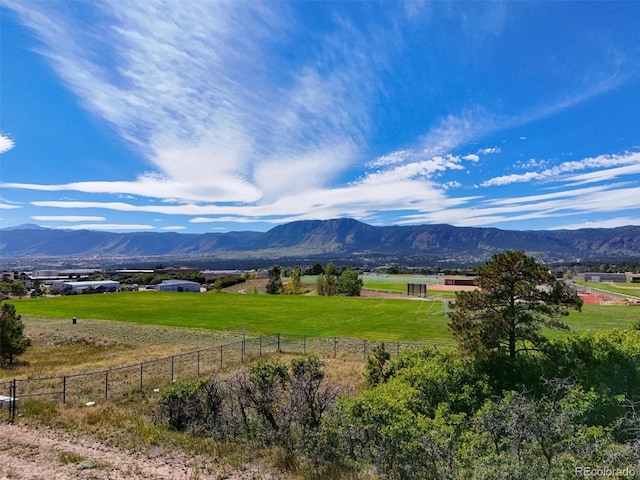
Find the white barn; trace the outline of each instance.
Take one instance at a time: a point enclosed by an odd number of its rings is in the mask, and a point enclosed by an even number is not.
[[[191,292],[200,292],[200,284],[196,282],[184,280],[163,280],[162,283],[158,284],[156,288],[159,291]]]

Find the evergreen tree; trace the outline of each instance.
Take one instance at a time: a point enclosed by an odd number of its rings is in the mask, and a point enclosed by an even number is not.
[[[283,285],[281,277],[281,269],[279,265],[275,265],[270,268],[267,273],[268,275],[268,281],[266,287],[266,292],[269,294],[278,294],[282,293],[283,289]]]
[[[31,341],[28,337],[24,336],[23,331],[25,326],[21,319],[21,316],[17,314],[14,305],[7,303],[2,303],[0,306],[0,362],[4,363],[13,364],[14,358],[19,355],[25,352],[27,348],[31,345]]]
[[[338,275],[336,266],[332,263],[330,263],[325,266],[323,274],[317,277],[316,284],[316,290],[318,295],[325,296],[333,296],[338,293],[337,282]]]
[[[558,318],[568,315],[568,308],[581,309],[582,300],[562,282],[557,280],[546,267],[521,251],[507,251],[494,254],[491,260],[478,269],[477,283],[480,289],[476,291],[456,293],[456,300],[451,306],[450,321],[449,325],[462,350],[474,353],[507,348],[511,359],[520,351],[540,348],[547,340],[542,334],[542,327],[568,331],[568,327]]]
[[[338,280],[337,288],[339,293],[346,296],[360,296],[363,283],[362,279],[360,279],[358,274],[355,270],[351,268],[346,268],[342,273]]]

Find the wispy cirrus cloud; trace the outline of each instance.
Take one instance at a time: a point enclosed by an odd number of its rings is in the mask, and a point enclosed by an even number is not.
[[[577,223],[562,224],[551,229],[558,230],[562,229],[567,230],[573,230],[589,228],[613,228],[632,225],[640,226],[640,217],[617,217],[613,218],[595,221],[588,221]]]
[[[239,216],[220,216],[218,217],[197,217],[189,219],[189,223],[194,223],[198,224],[207,223],[225,223],[229,222],[234,223],[247,223],[262,222],[266,220],[262,218],[254,218]]]
[[[66,216],[60,215],[38,215],[34,216],[31,216],[31,219],[38,221],[42,221],[46,222],[48,221],[65,222],[98,222],[105,221],[107,218],[100,216],[89,216],[67,215]]]
[[[179,231],[184,230],[187,228],[184,226],[163,226],[165,227],[160,227],[161,230],[170,231]]]
[[[13,204],[9,204],[0,202],[0,209],[10,210],[15,209],[21,208],[20,206]]]
[[[206,2],[163,2],[151,0],[140,3],[83,4],[81,8],[98,9],[103,20],[90,26],[59,2],[23,3],[7,0],[8,4],[44,41],[41,50],[62,78],[92,112],[111,123],[120,134],[149,155],[156,178],[141,175],[136,182],[77,182],[63,187],[90,191],[129,193],[168,192],[166,196],[191,201],[248,203],[273,198],[280,190],[288,172],[302,182],[288,182],[291,189],[323,186],[356,160],[360,141],[368,126],[368,96],[374,87],[373,67],[357,50],[370,47],[354,29],[349,43],[342,37],[333,41],[328,33],[323,50],[303,52],[307,57],[300,66],[293,66],[277,44],[292,40],[296,19],[285,3]],[[350,87],[356,82],[360,87],[355,91]]]
[[[485,181],[480,185],[484,187],[508,185],[514,183],[522,183],[537,180],[559,180],[559,177],[563,176],[564,181],[570,184],[589,183],[614,179],[621,176],[640,173],[640,152],[628,152],[623,154],[609,155],[602,155],[595,157],[591,157],[576,161],[565,162],[549,168],[544,168],[538,171],[531,171],[520,174],[512,174],[495,177]],[[580,170],[596,169],[595,171],[578,175],[567,175]],[[543,163],[529,162],[527,166],[545,165]]]
[[[64,209],[91,208],[124,212],[144,212],[193,216],[191,223],[222,222],[278,222],[309,218],[329,218],[346,215],[367,221],[384,212],[398,212],[398,222],[434,221],[461,224],[483,224],[537,216],[562,216],[565,211],[551,197],[540,204],[545,210],[534,211],[534,202],[493,203],[479,195],[459,197],[461,188],[504,187],[517,183],[555,182],[569,190],[563,201],[581,201],[578,185],[621,179],[638,173],[638,160],[627,154],[596,157],[552,166],[539,162],[520,163],[509,161],[504,174],[500,143],[494,135],[563,112],[619,86],[627,78],[617,70],[592,68],[590,75],[574,75],[578,80],[538,96],[517,95],[516,108],[491,96],[478,97],[462,81],[452,104],[430,116],[422,112],[437,102],[430,98],[423,106],[418,88],[409,86],[411,104],[407,122],[420,118],[402,145],[376,143],[382,122],[374,114],[393,110],[392,103],[402,95],[389,90],[413,79],[386,70],[397,58],[412,65],[401,73],[418,73],[419,80],[432,80],[422,58],[402,56],[405,29],[400,17],[408,15],[424,39],[436,30],[426,11],[439,6],[404,3],[390,20],[370,14],[374,7],[367,4],[357,26],[344,10],[334,9],[320,23],[300,15],[295,2],[166,2],[162,0],[98,2],[29,2],[3,0],[42,41],[38,49],[88,111],[106,122],[148,161],[144,172],[127,172],[130,181],[60,181],[56,184],[5,182],[1,187],[42,192],[80,192],[101,200],[85,202],[59,200],[30,202],[33,206]],[[469,42],[507,34],[509,9],[505,5],[473,6],[485,21],[468,22],[468,11],[456,5],[443,18],[459,20],[465,42],[445,52],[458,51],[467,56]],[[466,65],[456,66],[451,78],[468,72],[477,81]],[[476,169],[484,176],[465,183],[464,175]],[[447,90],[448,85],[419,85],[426,90]],[[0,153],[11,141],[0,135]],[[529,94],[536,89],[516,80]],[[116,196],[120,201],[105,200],[104,194]],[[610,187],[613,196],[622,187]],[[518,131],[512,138],[525,139]]]
[[[155,228],[151,225],[143,224],[111,224],[99,223],[97,224],[82,224],[70,225],[62,227],[58,226],[46,226],[46,228],[55,228],[59,229],[62,228],[66,230],[86,230],[123,231],[132,231],[137,230],[141,231],[152,230]]]
[[[561,219],[565,217],[582,214],[605,213],[619,213],[625,211],[633,211],[637,209],[637,199],[640,194],[640,186],[629,186],[625,184],[613,184],[593,187],[565,190],[541,194],[495,199],[481,199],[472,205],[455,206],[447,211],[436,211],[423,214],[408,215],[401,223],[440,223],[449,221],[453,224],[459,226],[472,226],[538,219]],[[569,228],[563,225],[558,228]]]

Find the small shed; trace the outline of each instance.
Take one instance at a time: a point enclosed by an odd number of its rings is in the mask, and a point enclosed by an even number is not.
[[[179,280],[163,280],[162,283],[158,284],[156,288],[159,291],[189,292],[200,292],[200,284],[196,282],[184,280]]]

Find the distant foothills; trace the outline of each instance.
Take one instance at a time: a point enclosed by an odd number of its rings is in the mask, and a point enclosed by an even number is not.
[[[319,261],[329,261],[361,265],[387,263],[397,263],[409,266],[471,265],[486,261],[495,251],[522,250],[546,263],[557,263],[640,260],[640,225],[605,229],[516,231],[493,228],[458,227],[443,224],[410,226],[373,226],[348,218],[319,221],[297,221],[278,226],[266,232],[243,231],[223,233],[190,234],[145,232],[123,233],[83,230],[48,229],[34,225],[25,225],[0,230],[0,261],[7,266],[17,261],[36,259],[92,260],[97,263],[121,262],[125,259],[205,262],[236,264],[249,262],[266,265],[275,263],[288,264]]]

